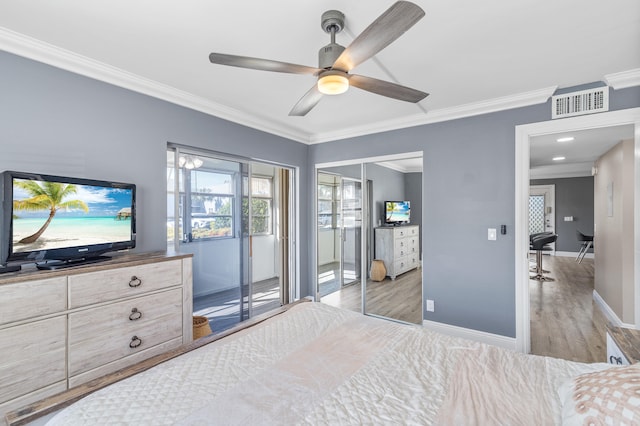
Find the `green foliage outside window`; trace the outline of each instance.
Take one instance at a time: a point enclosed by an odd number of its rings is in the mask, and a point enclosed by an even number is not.
[[[257,198],[252,198],[252,234],[271,234],[271,199]],[[248,199],[244,198],[242,203],[243,221],[243,233],[247,233],[248,229],[247,225],[248,211]]]

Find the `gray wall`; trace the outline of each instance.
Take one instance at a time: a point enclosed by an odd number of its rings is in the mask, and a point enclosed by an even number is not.
[[[422,227],[422,173],[416,172],[412,173],[406,173],[404,176],[405,198],[411,202],[411,224]],[[422,253],[422,238],[420,238],[420,253]]]
[[[435,312],[425,312],[425,319],[515,338],[515,250],[514,246],[515,204],[515,125],[551,120],[551,101],[543,104],[445,122],[419,126],[310,146],[310,164],[408,152],[423,151],[424,158],[422,215],[423,269],[423,297],[435,300]],[[622,109],[640,106],[640,87],[610,91],[610,110]],[[494,241],[487,241],[487,228],[498,228],[503,224],[507,225],[508,233]]]
[[[558,237],[556,244],[556,251],[578,252],[579,248],[576,235],[577,230],[588,235],[593,235],[594,225],[594,177],[587,177],[544,179],[537,179],[529,181],[531,185],[555,185],[555,224]],[[565,222],[563,217],[573,216],[574,222]]]
[[[137,183],[139,191],[139,252],[165,249],[165,156],[167,141],[238,155],[275,161],[300,168],[300,207],[302,295],[310,294],[315,272],[308,269],[314,253],[315,236],[311,222],[314,164],[326,162],[418,151],[424,151],[422,240],[430,242],[423,247],[423,276],[424,296],[436,301],[435,313],[425,313],[425,319],[511,337],[515,336],[514,242],[515,202],[514,127],[519,124],[550,120],[550,103],[489,114],[309,146],[252,129],[6,53],[0,52],[0,170],[13,169]],[[640,106],[640,87],[611,91],[610,111]],[[509,233],[495,241],[486,241],[487,228],[507,224]]]
[[[300,168],[299,180],[300,224],[302,232],[301,257],[302,295],[310,294],[307,244],[311,200],[308,193],[307,145],[302,144],[226,121],[163,101],[123,89],[0,51],[0,170],[15,170],[136,183],[138,191],[138,252],[166,250],[166,150],[168,141],[241,156],[271,160]]]
[[[366,163],[366,177],[373,182],[372,211],[372,221],[373,227],[384,226],[384,201],[405,200],[405,186],[403,173],[372,163]]]

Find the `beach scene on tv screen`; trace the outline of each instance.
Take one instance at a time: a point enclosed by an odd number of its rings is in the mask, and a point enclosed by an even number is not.
[[[117,242],[129,241],[131,237],[132,203],[132,190],[106,187],[31,180],[13,179],[13,222],[12,239],[14,252],[23,252]]]
[[[408,222],[410,217],[410,212],[409,203],[388,202],[386,206],[386,222]]]

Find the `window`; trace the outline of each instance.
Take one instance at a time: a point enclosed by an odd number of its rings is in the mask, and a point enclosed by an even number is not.
[[[185,181],[190,189],[189,194],[189,202],[186,210],[189,214],[191,227],[191,239],[196,240],[205,238],[226,237],[233,236],[233,228],[234,180],[234,174],[230,172],[199,170],[189,170],[183,169],[185,176]]]
[[[248,194],[247,178],[240,180],[241,171],[237,164],[229,161],[183,153],[185,160],[184,165],[175,170],[175,152],[170,149],[167,153],[167,241],[170,245],[175,242],[176,237],[175,232],[176,210],[178,215],[178,224],[177,238],[183,242],[223,238],[233,238],[239,226],[239,213],[242,213],[242,222],[248,223],[248,199],[240,195],[240,183],[243,182],[242,194]],[[252,233],[260,235],[273,234],[273,177],[254,176],[251,181],[252,211]],[[179,197],[175,197],[176,172],[178,173]],[[244,224],[242,232],[246,234],[248,228]],[[176,209],[175,202],[179,203]]]
[[[233,219],[234,203],[236,198],[235,191],[235,180],[238,172],[230,170],[216,170],[216,169],[180,167],[176,170],[179,174],[178,237],[182,242],[233,236],[234,223]],[[174,165],[175,152],[170,150],[167,155],[167,240],[170,245],[175,239],[175,172]]]
[[[253,235],[259,234],[264,235],[272,234],[273,179],[269,177],[260,177],[252,176],[251,185],[252,211],[251,219]],[[248,202],[246,198],[243,201],[243,215],[246,219],[248,215]],[[245,194],[246,192],[246,179],[245,181]],[[242,231],[246,232],[246,228]]]
[[[335,185],[327,184],[318,184],[318,227],[328,229],[337,227],[336,213],[335,208],[337,204],[336,197],[337,193]]]

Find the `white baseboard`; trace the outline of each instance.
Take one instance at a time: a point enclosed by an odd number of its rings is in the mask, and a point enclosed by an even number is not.
[[[602,312],[610,323],[614,326],[634,329],[635,325],[633,324],[623,323],[617,315],[608,305],[603,298],[599,295],[595,289],[593,291],[593,298],[599,307]]]
[[[463,338],[512,350],[517,351],[516,340],[517,339],[508,337],[480,331],[441,323],[433,321],[423,320],[423,326],[429,330],[455,337]]]

